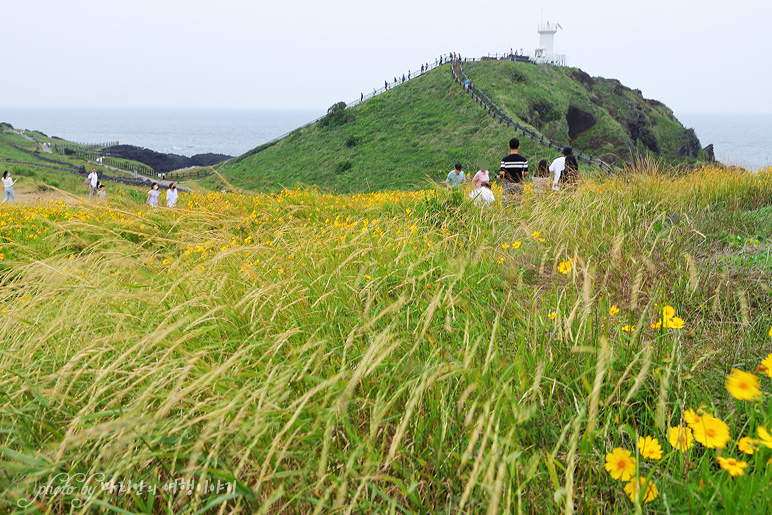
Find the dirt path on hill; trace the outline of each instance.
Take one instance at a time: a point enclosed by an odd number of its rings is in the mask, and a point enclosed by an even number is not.
[[[10,131],[20,136],[29,141],[35,141],[34,138],[31,137],[20,131],[14,130]]]
[[[21,205],[26,205],[35,204],[40,202],[63,201],[68,205],[77,205],[81,200],[88,203],[88,197],[71,194],[54,190],[42,191],[36,190],[15,188],[15,203]],[[3,205],[7,206],[11,201]]]

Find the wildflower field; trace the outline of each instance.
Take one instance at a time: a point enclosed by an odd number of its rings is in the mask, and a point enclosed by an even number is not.
[[[108,206],[48,204],[0,208],[0,305],[0,513],[772,513],[772,170],[751,174],[706,167],[689,175],[644,166],[615,177],[587,181],[574,191],[537,196],[528,187],[518,207],[479,209],[460,191],[429,190],[340,196],[295,189],[272,195],[181,194],[179,209],[147,209],[134,194],[117,192]]]

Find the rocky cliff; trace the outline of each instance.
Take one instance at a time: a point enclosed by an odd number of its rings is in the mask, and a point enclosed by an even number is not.
[[[190,157],[173,154],[160,153],[150,149],[129,145],[114,145],[103,150],[103,155],[113,157],[138,161],[151,167],[158,172],[167,172],[178,169],[199,166],[211,166],[219,163],[231,158],[231,156],[210,153],[204,154],[198,154]]]

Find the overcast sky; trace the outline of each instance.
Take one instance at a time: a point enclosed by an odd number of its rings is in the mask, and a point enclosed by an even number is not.
[[[469,57],[521,48],[531,55],[540,40],[535,27],[541,21],[559,22],[564,29],[555,36],[555,52],[567,54],[568,63],[596,76],[615,78],[680,112],[735,113],[772,113],[772,67],[769,62],[772,41],[763,25],[772,18],[772,3],[765,1],[704,2],[671,0],[621,2],[617,0],[524,2],[510,0],[421,2],[414,0],[363,1],[259,0],[50,0],[22,1],[2,0],[0,37],[0,107],[155,107],[323,109],[340,100],[349,101],[394,77],[452,50]]]

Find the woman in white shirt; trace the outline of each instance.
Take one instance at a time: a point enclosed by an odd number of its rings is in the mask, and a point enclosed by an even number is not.
[[[148,193],[147,204],[153,207],[157,207],[160,194],[157,183],[153,182],[150,190]]]
[[[166,193],[166,203],[169,208],[174,208],[176,204],[178,196],[178,191],[174,182],[169,184],[169,187]]]
[[[9,173],[6,169],[3,174],[2,182],[4,186],[5,190],[5,197],[2,203],[4,203],[10,199],[11,203],[15,203],[15,198],[13,185],[16,181],[11,178]]]

